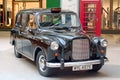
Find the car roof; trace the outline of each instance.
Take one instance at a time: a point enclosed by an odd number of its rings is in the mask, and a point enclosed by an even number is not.
[[[51,9],[44,9],[41,8],[37,9],[28,9],[20,10],[19,13],[24,13],[22,12],[31,13],[51,13]],[[61,13],[75,13],[73,11],[65,10],[61,10],[60,14]]]

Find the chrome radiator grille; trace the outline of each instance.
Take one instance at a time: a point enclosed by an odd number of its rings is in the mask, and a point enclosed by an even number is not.
[[[72,46],[72,56],[73,60],[82,60],[89,59],[90,55],[90,53],[89,46],[90,48],[89,44],[89,40],[87,39],[75,39],[74,41],[73,39]]]

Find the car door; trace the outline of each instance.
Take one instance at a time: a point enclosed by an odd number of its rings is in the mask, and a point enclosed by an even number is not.
[[[23,38],[22,42],[23,46],[23,52],[25,55],[26,56],[31,59],[33,58],[34,47],[32,43],[34,42],[34,34],[32,33],[35,29],[34,30],[35,24],[32,23],[36,23],[34,21],[34,15],[32,14],[22,14],[27,16],[23,18],[25,18],[24,21],[26,18],[26,21],[24,22],[23,23],[25,27],[24,31],[22,32]]]
[[[21,13],[18,13],[16,16],[15,26],[14,31],[16,33],[15,42],[16,48],[19,53],[22,53],[22,43],[21,30],[22,29],[21,22]]]

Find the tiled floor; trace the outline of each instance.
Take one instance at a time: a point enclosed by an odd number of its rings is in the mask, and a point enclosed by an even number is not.
[[[9,36],[9,32],[0,32],[0,80],[44,80],[42,79],[47,80],[120,80],[120,35],[110,35],[112,34],[106,35],[102,35],[102,37],[106,38],[108,40],[109,44],[109,46],[107,50],[107,55],[109,59],[109,62],[105,64],[101,70],[97,73],[93,73],[77,72],[72,72],[67,70],[63,71],[57,71],[55,75],[52,77],[44,77],[40,75],[39,74],[35,65],[33,62],[25,58],[23,58],[19,59],[14,56],[13,48],[9,43],[10,39]]]

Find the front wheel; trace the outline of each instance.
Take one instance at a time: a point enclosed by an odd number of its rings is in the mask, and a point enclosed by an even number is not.
[[[40,51],[37,56],[36,60],[36,64],[39,72],[40,74],[47,77],[47,76],[51,76],[53,71],[52,70],[52,69],[46,66],[46,55],[42,52]]]

